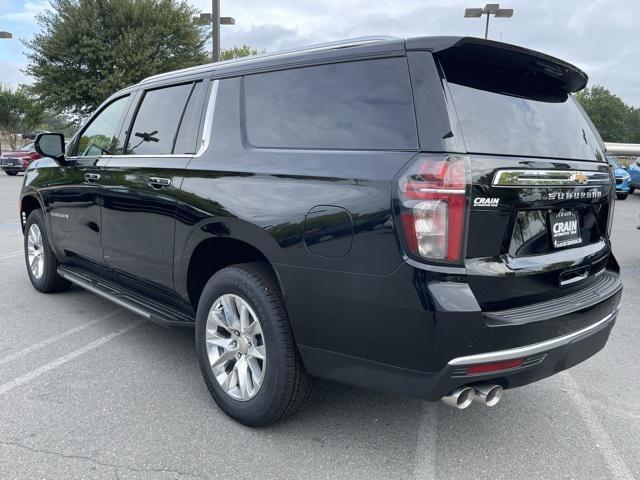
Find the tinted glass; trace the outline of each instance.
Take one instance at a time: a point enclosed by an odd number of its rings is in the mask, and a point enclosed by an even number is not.
[[[110,155],[115,153],[118,148],[118,136],[125,107],[127,106],[128,96],[116,100],[103,109],[97,116],[93,118],[88,126],[83,132],[78,141],[77,156],[91,156]]]
[[[203,106],[201,102],[201,91],[203,87],[202,82],[197,82],[191,94],[181,122],[174,150],[175,154],[195,154],[197,150],[197,146],[198,134]]]
[[[308,67],[253,75],[245,77],[245,95],[247,136],[254,146],[267,147],[351,149],[417,149],[417,135],[407,63],[404,57]]]
[[[611,156],[607,156],[608,162],[612,167],[617,168],[621,168],[619,163],[617,159],[615,157]]]
[[[146,155],[171,154],[176,134],[186,101],[192,88],[192,84],[187,84],[147,91],[143,98],[130,132],[127,154],[134,155]]]
[[[599,142],[589,123],[571,95],[541,95],[517,96],[494,92],[450,82],[450,87],[468,152],[477,153],[516,155],[574,159],[597,160],[601,161]]]

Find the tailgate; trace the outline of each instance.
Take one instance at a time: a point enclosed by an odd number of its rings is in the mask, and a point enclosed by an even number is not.
[[[471,156],[473,182],[469,218],[466,265],[470,286],[484,310],[501,310],[565,295],[587,286],[603,273],[609,260],[610,248],[607,231],[613,204],[612,178],[607,165],[594,162],[564,161],[510,157],[477,156]]]

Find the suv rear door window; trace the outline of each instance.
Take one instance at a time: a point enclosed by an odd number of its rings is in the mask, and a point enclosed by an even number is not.
[[[173,149],[177,131],[184,111],[186,102],[192,89],[193,83],[150,90],[145,93],[137,113],[130,132],[127,150],[128,155],[160,155],[173,153]]]
[[[293,148],[355,149],[382,149],[395,150],[416,149],[418,144],[412,95],[406,58],[402,57],[321,65],[245,76],[245,95],[247,136],[252,145],[260,147]]]
[[[189,100],[181,121],[173,153],[178,154],[195,154],[197,150],[197,143],[201,117],[204,103],[201,97],[203,86],[203,82],[197,82],[194,86],[193,90],[190,95]]]

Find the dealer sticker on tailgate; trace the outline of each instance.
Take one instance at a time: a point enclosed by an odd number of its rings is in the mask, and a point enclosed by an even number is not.
[[[550,213],[550,227],[552,238],[554,248],[561,248],[569,246],[581,244],[582,240],[580,230],[578,216],[576,212],[568,210]]]

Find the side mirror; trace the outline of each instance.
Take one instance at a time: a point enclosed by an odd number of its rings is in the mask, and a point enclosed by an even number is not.
[[[37,135],[34,144],[36,152],[42,156],[54,159],[58,164],[63,165],[65,164],[64,151],[65,148],[64,135],[55,133],[42,133]]]

